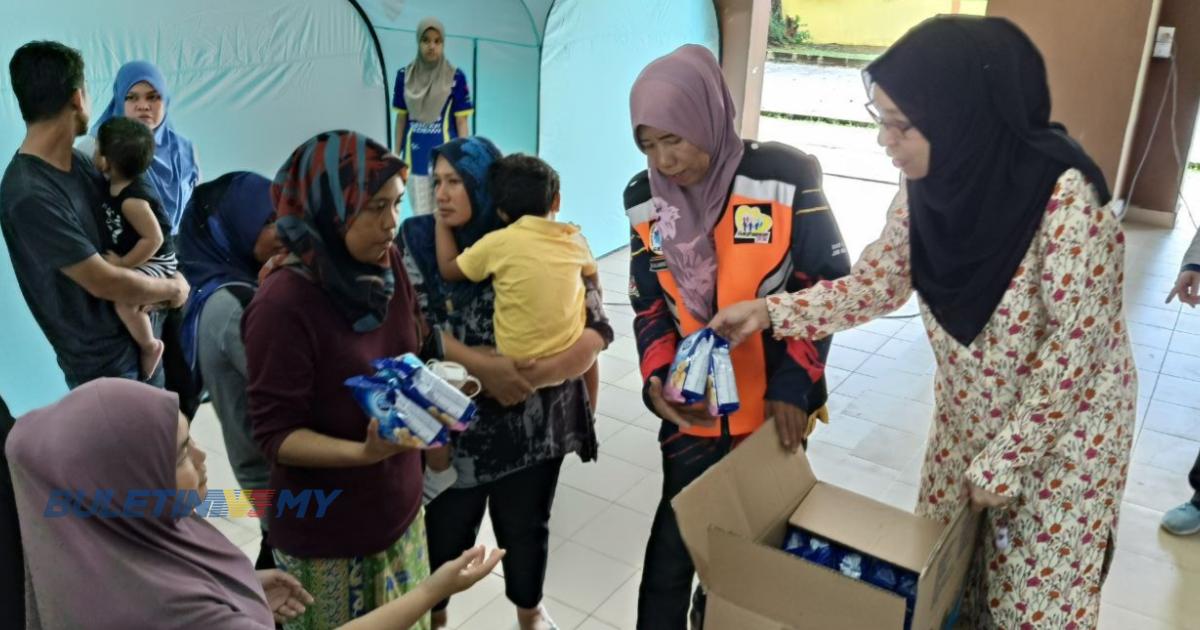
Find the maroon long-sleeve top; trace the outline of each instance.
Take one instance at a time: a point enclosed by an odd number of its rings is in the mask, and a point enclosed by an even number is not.
[[[271,543],[285,553],[304,558],[350,558],[380,552],[400,539],[420,510],[422,493],[422,465],[418,451],[406,452],[373,465],[345,468],[314,468],[286,465],[278,460],[279,447],[294,430],[308,429],[331,437],[363,442],[369,420],[343,382],[353,376],[373,373],[372,360],[419,350],[420,331],[418,304],[396,249],[391,256],[396,288],[383,325],[370,332],[356,333],[322,288],[301,274],[284,268],[269,275],[244,313],[242,329],[248,370],[247,413],[257,441],[271,465],[270,488],[280,494],[285,490],[298,497],[305,490],[343,491],[331,502],[322,518],[315,517],[317,503],[314,496],[303,519],[291,508],[281,515],[273,506],[269,521]]]

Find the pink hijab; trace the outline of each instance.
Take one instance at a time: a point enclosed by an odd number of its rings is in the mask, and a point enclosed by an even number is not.
[[[735,127],[735,106],[717,60],[707,48],[696,45],[685,45],[649,64],[635,81],[631,94],[631,117],[636,143],[638,127],[645,125],[675,134],[709,154],[711,158],[710,170],[704,180],[694,186],[680,187],[661,175],[651,163],[648,170],[651,190],[657,211],[657,222],[668,267],[680,289],[685,307],[699,320],[706,323],[713,315],[717,260],[711,232],[724,210],[736,171],[743,155],[744,147]]]
[[[94,497],[97,489],[112,489],[114,498],[106,505],[119,513],[128,490],[175,488],[178,405],[176,395],[126,379],[99,379],[73,390],[62,401],[22,416],[9,436],[6,451],[12,474],[28,571],[27,608],[30,628],[157,629],[208,628],[270,630],[275,625],[250,560],[210,524],[197,517],[170,518],[170,504],[161,518],[129,519],[44,515],[52,489],[70,489]]]

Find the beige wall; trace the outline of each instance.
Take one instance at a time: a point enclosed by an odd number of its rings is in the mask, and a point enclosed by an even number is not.
[[[1182,159],[1177,163],[1171,136],[1172,104],[1169,95],[1156,134],[1149,139],[1155,116],[1164,96],[1170,65],[1168,60],[1154,59],[1150,61],[1127,174],[1131,184],[1139,162],[1146,156],[1144,168],[1132,192],[1131,204],[1149,210],[1168,213],[1175,212],[1185,166],[1196,127],[1198,106],[1200,102],[1200,0],[1163,0],[1158,24],[1176,27],[1175,63],[1178,76],[1178,97],[1175,114],[1175,133]],[[1198,155],[1197,147],[1191,146],[1191,153]],[[1145,150],[1149,141],[1149,153]]]
[[[1148,63],[1148,37],[1160,0],[1119,0],[1099,2],[1091,0],[990,0],[987,14],[1011,19],[1029,34],[1044,54],[1053,101],[1053,118],[1063,123],[1102,168],[1117,198],[1124,194],[1123,181],[1132,144],[1132,128],[1140,109],[1143,81],[1142,70]]]
[[[769,23],[770,0],[714,0],[721,32],[721,61],[723,71],[738,110],[740,132],[743,138],[752,139],[757,138],[763,79],[765,67],[767,32]]]

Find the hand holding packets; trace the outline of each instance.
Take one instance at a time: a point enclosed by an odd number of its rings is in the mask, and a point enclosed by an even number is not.
[[[666,400],[677,403],[691,404],[706,401],[710,416],[718,417],[736,412],[740,407],[729,343],[720,337],[711,329],[706,328],[685,338],[681,343],[668,373],[667,383],[663,386],[663,395]]]
[[[450,431],[464,431],[474,419],[476,407],[471,399],[454,386],[436,375],[411,353],[399,357],[376,360],[373,364],[377,371],[375,375],[354,377],[346,381],[346,385],[352,388],[355,397],[368,416],[379,421],[379,435],[390,442],[414,448],[429,448],[448,444]]]

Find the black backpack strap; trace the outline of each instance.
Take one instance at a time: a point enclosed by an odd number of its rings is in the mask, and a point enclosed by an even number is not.
[[[241,284],[229,284],[223,288],[231,293],[239,302],[244,310],[253,298],[256,291],[256,288]]]

